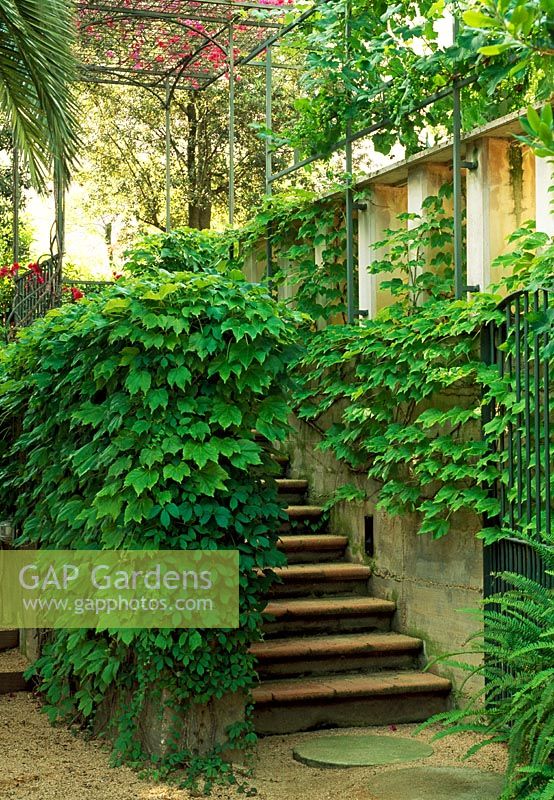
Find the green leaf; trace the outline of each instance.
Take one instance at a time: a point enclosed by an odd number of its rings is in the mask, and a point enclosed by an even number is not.
[[[499,43],[499,44],[483,46],[479,48],[479,53],[486,56],[494,56],[499,55],[505,52],[511,48],[511,45],[508,43]]]
[[[214,402],[210,422],[217,424],[225,430],[233,426],[240,426],[242,422],[242,413],[239,407],[231,401],[224,401],[218,400]]]
[[[183,366],[180,366],[169,370],[167,378],[169,386],[176,386],[184,391],[189,386],[192,380],[192,374],[189,369]]]
[[[169,396],[167,390],[163,388],[159,388],[148,391],[146,398],[146,402],[150,409],[154,411],[159,408],[166,408],[169,402]]]
[[[104,313],[108,314],[113,313],[120,313],[124,312],[128,310],[130,305],[130,298],[115,298],[110,300],[104,305],[103,309]]]
[[[169,464],[163,467],[163,476],[165,480],[171,479],[180,484],[187,476],[188,478],[191,474],[191,469],[187,463],[184,462],[179,464]]]
[[[462,13],[462,20],[469,26],[475,28],[489,28],[496,27],[497,24],[495,20],[479,11],[475,10],[468,10]]]
[[[145,370],[132,369],[126,379],[125,385],[131,395],[135,395],[140,391],[146,394],[150,388],[152,382],[152,378],[149,372]]]
[[[155,486],[159,479],[159,472],[155,470],[148,470],[140,468],[137,468],[128,473],[123,484],[126,486],[131,486],[135,491],[138,496],[146,490],[152,489]]]

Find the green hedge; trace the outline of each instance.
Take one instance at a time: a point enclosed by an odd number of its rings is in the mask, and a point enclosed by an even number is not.
[[[285,438],[289,409],[284,395],[287,385],[287,364],[294,350],[294,318],[271,298],[264,288],[246,283],[239,272],[222,275],[185,272],[119,282],[97,297],[55,310],[29,328],[2,355],[0,366],[0,407],[2,411],[2,449],[0,453],[0,496],[4,513],[14,514],[23,542],[46,548],[238,549],[240,553],[240,629],[232,630],[63,631],[56,634],[35,667],[52,719],[84,719],[92,723],[103,700],[114,687],[132,691],[133,703],[114,717],[116,761],[143,762],[144,756],[137,744],[136,721],[149,686],[164,688],[173,704],[199,703],[251,687],[254,675],[248,644],[259,635],[264,598],[272,577],[255,569],[268,570],[282,561],[275,545],[282,512],[273,481],[261,481],[275,469],[273,460],[251,432],[255,429],[272,441]],[[176,746],[165,766],[190,765],[190,755]],[[250,741],[253,735],[247,725],[242,731]]]

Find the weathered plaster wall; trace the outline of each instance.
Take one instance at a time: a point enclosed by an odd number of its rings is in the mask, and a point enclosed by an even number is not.
[[[291,458],[291,474],[297,477],[307,477],[310,481],[310,501],[323,502],[338,488],[348,483],[364,490],[368,498],[366,502],[346,502],[338,504],[331,512],[331,528],[333,533],[349,535],[351,560],[369,564],[374,569],[370,589],[375,596],[393,600],[397,603],[395,626],[398,631],[420,637],[426,642],[426,654],[429,659],[462,649],[465,642],[479,627],[479,615],[465,613],[463,609],[477,609],[483,590],[483,547],[474,535],[480,529],[479,518],[470,514],[459,514],[454,518],[451,533],[436,542],[426,535],[418,535],[418,515],[394,517],[375,509],[379,486],[361,474],[354,473],[330,454],[316,449],[321,437],[318,431],[302,422],[293,419],[294,433],[286,444]],[[467,674],[441,664],[432,667],[433,671],[453,679],[458,689]],[[371,558],[365,552],[365,516],[373,516],[374,554]],[[463,694],[481,684],[473,678]]]

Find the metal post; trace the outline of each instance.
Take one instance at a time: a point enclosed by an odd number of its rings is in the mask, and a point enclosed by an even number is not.
[[[457,76],[455,76],[453,87],[453,174],[454,254],[455,294],[456,299],[461,299],[464,292],[463,259],[462,208],[462,194],[461,175],[462,164],[461,153],[461,92]],[[459,23],[455,16],[453,35],[455,45],[457,40]]]
[[[55,239],[57,246],[57,255],[61,261],[64,252],[65,244],[65,185],[62,167],[57,162],[54,166],[54,186],[55,208]]]
[[[352,324],[355,319],[354,286],[354,227],[353,218],[354,208],[352,184],[353,161],[352,152],[352,124],[351,117],[347,116],[346,125],[345,164],[346,174],[346,232],[347,236],[346,247],[347,293],[347,323]],[[345,58],[347,64],[349,59],[349,45],[351,29],[351,0],[347,0],[346,9],[345,32]]]
[[[348,141],[346,147],[346,156],[345,161],[347,177],[346,198],[346,225],[347,231],[346,254],[347,278],[347,320],[349,324],[353,323],[355,319],[354,288],[354,225],[353,218],[354,208],[352,184],[352,142]],[[349,135],[351,124],[349,120],[347,124],[347,138]]]
[[[165,129],[166,141],[165,164],[165,193],[166,215],[166,232],[171,232],[171,90],[169,77],[166,82],[165,117]]]
[[[12,163],[13,175],[13,227],[12,231],[13,237],[13,262],[18,264],[19,260],[20,243],[19,238],[19,232],[20,192],[19,150],[15,140],[13,143]]]
[[[266,123],[266,132],[272,131],[272,57],[271,48],[269,45],[266,50],[265,67],[265,77],[266,99],[265,105]],[[272,158],[271,141],[268,134],[266,134],[265,145],[265,165],[266,185],[265,189],[266,195],[271,195],[272,191],[272,184],[271,180],[272,168]]]
[[[235,80],[234,45],[233,24],[231,23],[229,27],[229,42],[228,47],[229,69],[229,199],[228,203],[229,207],[229,223],[232,227],[234,223],[235,187],[234,152],[235,136],[234,132],[235,118]]]
[[[55,241],[57,245],[57,253],[54,253],[52,244],[51,247],[51,276],[50,297],[48,302],[50,308],[57,306],[61,303],[64,250],[65,246],[65,178],[63,168],[57,159],[54,164],[54,189],[55,211]]]
[[[272,57],[271,48],[269,45],[266,50],[265,65],[265,80],[266,96],[265,100],[266,130],[268,133],[272,128]],[[265,190],[266,196],[272,195],[272,158],[271,141],[267,132],[266,134],[265,145]],[[266,233],[266,257],[267,277],[271,278],[273,274],[272,228],[271,223],[268,223]]]

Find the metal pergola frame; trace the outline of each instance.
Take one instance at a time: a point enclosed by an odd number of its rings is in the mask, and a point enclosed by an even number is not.
[[[158,4],[158,10],[140,8],[144,0],[78,0],[77,9],[101,15],[92,20],[96,25],[109,20],[145,20],[144,24],[171,23],[186,30],[194,30],[189,21],[208,21],[218,27],[215,33],[208,33],[194,51],[164,68],[133,69],[129,67],[84,60],[80,80],[92,83],[142,87],[159,95],[165,114],[166,144],[165,162],[166,230],[171,231],[171,103],[175,92],[183,89],[202,91],[227,75],[229,79],[228,147],[229,157],[229,225],[234,225],[235,189],[234,177],[235,121],[235,86],[236,68],[243,67],[263,68],[265,72],[265,122],[267,131],[272,131],[272,78],[274,69],[299,69],[295,65],[275,63],[272,52],[283,37],[303,23],[317,11],[317,0],[286,25],[281,25],[275,19],[249,20],[246,14],[268,10],[268,4],[246,0],[181,0],[186,10],[168,12],[167,8],[176,5],[177,0],[148,0]],[[386,118],[360,130],[353,130],[351,119],[346,120],[345,136],[326,153],[317,153],[300,160],[295,156],[293,165],[273,173],[273,147],[270,136],[265,136],[265,195],[271,195],[276,182],[315,162],[328,159],[331,154],[344,151],[345,170],[347,321],[352,324],[360,316],[355,297],[354,222],[356,207],[352,182],[353,146],[355,142],[391,126],[391,120]],[[463,77],[455,76],[451,84],[415,103],[406,114],[421,110],[448,96],[453,96],[454,253],[455,295],[458,300],[468,291],[476,291],[479,287],[465,286],[462,238],[462,169],[476,169],[476,163],[461,161],[461,89],[477,81],[478,74]],[[60,184],[55,180],[56,212],[55,237],[58,253],[63,254],[64,199]],[[199,67],[199,59],[207,46],[206,42],[220,50],[225,58],[225,66],[207,72]],[[14,260],[18,261],[19,249],[18,224],[19,185],[18,153],[14,148]],[[272,276],[272,230],[268,229],[266,240],[267,276]],[[266,34],[244,52],[244,42],[253,43],[244,34],[256,28]],[[347,44],[351,23],[351,0],[346,0],[344,29]],[[457,35],[458,23],[454,22],[454,39]],[[348,59],[348,44],[345,49]]]
[[[228,139],[229,173],[229,191],[228,195],[229,223],[233,227],[235,215],[235,86],[237,68],[247,67],[265,70],[265,128],[271,130],[272,70],[299,70],[296,65],[272,62],[271,50],[281,37],[296,28],[316,11],[316,5],[311,5],[286,24],[280,20],[284,12],[294,9],[293,0],[284,5],[274,5],[266,1],[232,0],[148,0],[149,8],[145,8],[145,0],[77,0],[76,7],[89,34],[99,27],[152,26],[171,26],[174,31],[187,31],[199,39],[198,45],[181,57],[175,57],[165,66],[159,66],[157,59],[145,69],[125,64],[122,52],[115,64],[99,58],[96,53],[90,54],[82,41],[80,46],[81,66],[78,80],[84,83],[139,87],[151,92],[160,100],[165,116],[165,231],[171,231],[171,105],[175,92],[185,90],[196,92],[205,90],[221,79],[229,78]],[[64,238],[65,199],[59,176],[54,175],[56,217],[51,247],[62,255]],[[19,216],[20,190],[18,149],[13,147],[13,261],[19,260]],[[201,56],[210,48],[221,52],[222,64],[207,70]],[[271,191],[271,142],[265,137],[266,191]],[[195,22],[202,23],[202,28],[195,27]]]
[[[354,219],[357,208],[354,199],[353,174],[353,144],[377,132],[391,128],[391,119],[384,118],[358,131],[353,131],[351,119],[346,119],[345,136],[324,153],[317,153],[300,160],[295,159],[293,164],[273,174],[271,167],[271,152],[266,169],[266,192],[270,195],[273,184],[282,178],[293,174],[303,168],[318,161],[327,160],[332,154],[343,151],[345,171],[346,261],[347,323],[352,324],[363,315],[357,307],[354,276],[355,268],[354,233]],[[463,251],[462,208],[462,170],[477,170],[478,163],[462,160],[462,138],[461,89],[477,82],[480,76],[474,73],[463,78],[456,74],[449,85],[417,102],[406,112],[405,116],[427,107],[444,98],[452,96],[453,100],[452,132],[453,152],[453,203],[454,229],[453,242],[455,299],[461,299],[466,293],[479,291],[479,286],[467,286]],[[352,13],[351,0],[345,0],[345,18],[344,23],[346,60],[349,56],[348,47]],[[272,273],[272,255],[271,238],[268,233],[267,249],[268,275]],[[454,16],[453,31],[454,42],[458,35],[459,21]],[[384,83],[384,90],[395,81]],[[269,60],[272,55],[268,49]],[[271,122],[270,112],[268,117]]]

